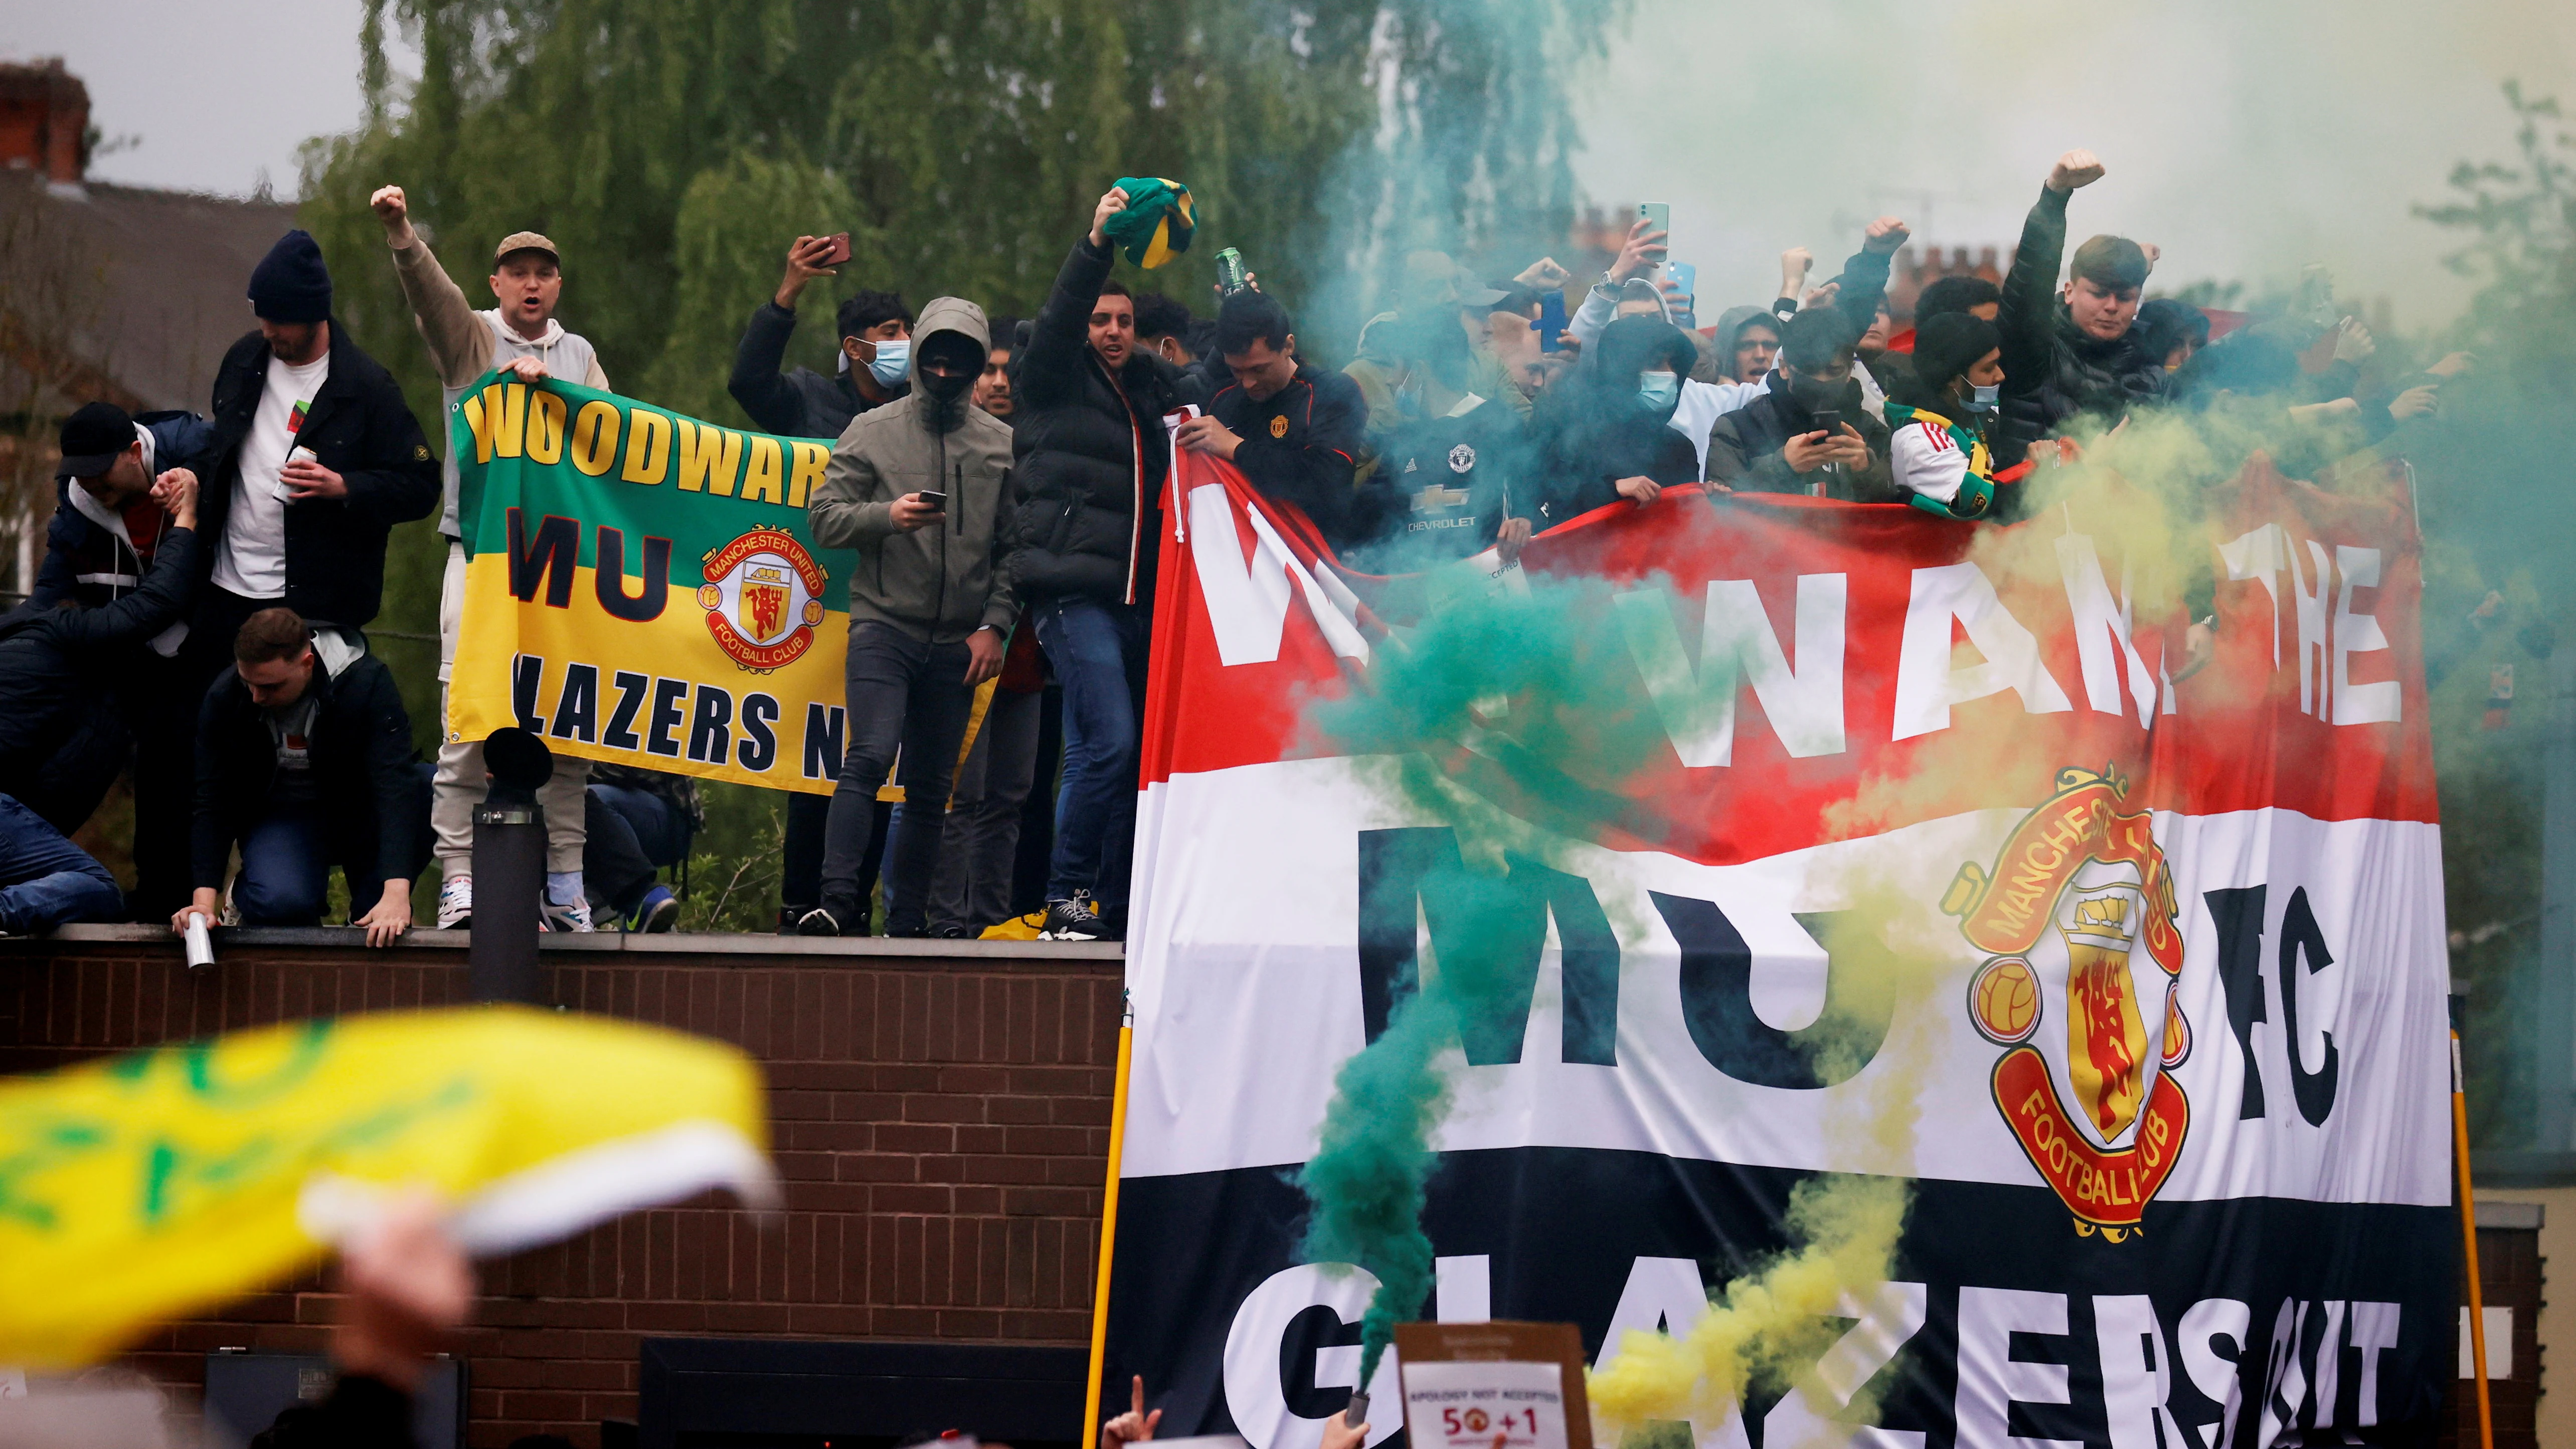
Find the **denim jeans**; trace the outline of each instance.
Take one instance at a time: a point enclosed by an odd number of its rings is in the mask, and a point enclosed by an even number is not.
[[[607,905],[621,917],[631,914],[656,882],[656,870],[677,864],[687,854],[691,833],[686,816],[668,800],[643,790],[593,783],[587,786],[584,855],[585,896],[594,906]]]
[[[980,732],[955,785],[953,805],[947,815],[942,849],[928,910],[930,929],[962,928],[971,935],[1008,918],[1014,857],[1023,805],[1031,790],[1037,747],[1041,695],[995,689]]]
[[[1034,609],[1038,638],[1062,687],[1064,758],[1047,895],[1050,900],[1069,899],[1076,889],[1088,889],[1104,911],[1125,907],[1132,859],[1139,737],[1146,672],[1147,615],[1139,609],[1075,596],[1048,600]]]
[[[304,927],[319,925],[328,906],[330,869],[337,861],[349,886],[352,920],[375,907],[388,880],[415,878],[431,857],[432,837],[426,829],[402,846],[408,858],[389,862],[381,861],[375,813],[370,800],[363,810],[334,809],[330,804],[274,805],[242,835],[239,846],[241,864],[232,886],[232,900],[243,926]],[[435,768],[425,761],[411,764],[409,781],[426,806]],[[424,807],[414,817],[426,822]]]
[[[941,817],[972,705],[972,690],[963,682],[970,655],[964,642],[930,645],[882,622],[862,621],[851,626],[846,665],[846,743],[829,813],[821,899],[854,935],[853,922],[863,922],[869,884],[860,877],[876,815],[876,794],[901,751],[900,779],[907,801],[928,802],[913,816],[927,827],[895,829],[886,846],[886,927],[889,934],[920,934],[940,843]]]
[[[0,929],[13,934],[35,934],[69,921],[112,921],[123,912],[123,895],[111,873],[17,799],[0,794]]]

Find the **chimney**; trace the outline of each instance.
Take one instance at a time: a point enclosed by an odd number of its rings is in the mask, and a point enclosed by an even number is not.
[[[52,183],[79,183],[84,179],[88,149],[89,99],[83,81],[67,72],[60,56],[25,64],[0,64],[0,165],[10,169],[39,171]]]

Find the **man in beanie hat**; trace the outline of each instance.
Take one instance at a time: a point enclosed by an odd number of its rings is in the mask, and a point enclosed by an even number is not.
[[[2015,479],[2028,468],[2027,462],[1998,476],[1991,457],[1988,431],[2005,373],[2001,360],[2001,334],[1995,324],[1963,311],[1936,315],[1918,326],[1910,368],[1899,368],[1891,377],[1886,419],[1892,429],[1888,452],[1893,479],[1911,505],[1948,518],[1973,519],[1993,516],[1996,483]]]
[[[251,614],[282,605],[323,627],[355,633],[380,609],[387,536],[392,526],[428,515],[439,500],[439,465],[394,379],[332,319],[332,282],[313,237],[297,229],[284,235],[254,270],[247,292],[260,327],[234,344],[220,365],[212,392],[212,435],[199,461],[201,534],[212,560],[184,656],[199,692],[233,663],[232,642]]]
[[[102,400],[77,409],[61,428],[57,509],[48,527],[46,554],[28,602],[33,609],[50,610],[67,603],[96,611],[137,595],[153,572],[168,530],[167,498],[183,483],[192,496],[197,484],[191,465],[213,434],[209,422],[183,410],[132,415]],[[113,711],[106,721],[108,751],[121,754],[125,735],[134,739],[136,899],[148,918],[186,897],[186,827],[193,793],[192,749],[187,731],[199,692],[178,661],[202,571],[192,539],[185,579],[176,580],[172,618],[118,646],[110,659],[92,661],[112,683]]]
[[[467,389],[491,369],[514,369],[525,382],[555,375],[604,392],[611,388],[589,340],[565,330],[555,316],[563,283],[559,252],[550,239],[531,231],[515,232],[498,243],[488,284],[499,306],[477,312],[410,223],[404,188],[386,185],[369,198],[394,256],[397,276],[442,387],[443,413],[454,408]],[[472,908],[472,809],[487,793],[481,743],[447,741],[439,749],[431,812],[442,879],[436,921],[440,930],[469,926]],[[546,916],[550,925],[575,932],[591,929],[582,881],[589,761],[557,753],[551,778],[539,793],[548,828]],[[444,461],[440,534],[448,541],[439,612],[441,702],[453,665],[467,563],[458,518],[458,472],[452,455]]]

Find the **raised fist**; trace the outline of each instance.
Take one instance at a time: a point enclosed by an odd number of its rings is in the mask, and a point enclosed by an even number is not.
[[[2076,149],[2065,153],[2056,161],[2046,184],[2049,190],[2065,193],[2093,183],[2105,175],[2106,169],[2096,156],[2088,150]]]
[[[1910,237],[1910,228],[1898,218],[1887,216],[1872,220],[1865,233],[1864,250],[1876,254],[1892,254],[1901,248]]]
[[[385,230],[390,243],[396,246],[407,246],[413,239],[413,230],[408,218],[407,199],[402,187],[389,185],[374,191],[369,204]]]

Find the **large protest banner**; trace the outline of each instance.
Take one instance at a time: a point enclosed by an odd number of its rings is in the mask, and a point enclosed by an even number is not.
[[[1556,693],[1662,729],[1659,757],[1574,810],[1510,753],[1529,702],[1500,701],[1445,759],[1368,757],[1317,726],[1319,705],[1361,697],[1405,641],[1284,513],[1219,463],[1182,454],[1168,496],[1128,966],[1135,1028],[1105,1382],[1146,1374],[1171,1435],[1239,1432],[1257,1449],[1311,1449],[1355,1382],[1369,1272],[1303,1260],[1300,1168],[1315,1152],[1339,1067],[1387,1031],[1391,1009],[1456,951],[1459,906],[1432,883],[1481,868],[1518,906],[1519,993],[1502,1019],[1463,1031],[1422,1219],[1438,1257],[1427,1318],[1573,1320],[1599,1368],[1630,1329],[1684,1331],[1711,1312],[1708,1291],[1796,1243],[1791,1191],[1835,1173],[1911,1182],[1902,1231],[1878,1280],[1848,1284],[1820,1354],[1690,1423],[1700,1446],[2251,1448],[2428,1416],[2451,1369],[2459,1230],[2450,1205],[2442,867],[2417,626],[2418,540],[2402,490],[2319,491],[2255,460],[2191,548],[2216,580],[2216,657],[2188,672],[2183,617],[2136,612],[2118,513],[2056,508],[2010,529],[1960,528],[1909,510],[1764,496],[1613,506],[1534,540],[1522,560],[1535,584],[1599,578],[1587,674]],[[1836,1006],[1882,965],[1846,913],[1932,941],[1933,980],[1877,1017]],[[1380,1405],[1399,1402],[1393,1353],[1368,1385]]]
[[[828,444],[727,429],[553,378],[534,385],[497,373],[460,398],[449,424],[461,478],[460,525],[469,562],[446,724],[450,740],[477,740],[512,724],[533,730],[562,753],[774,788],[830,793],[843,742],[847,552],[814,549],[806,532],[806,501],[825,476]]]

